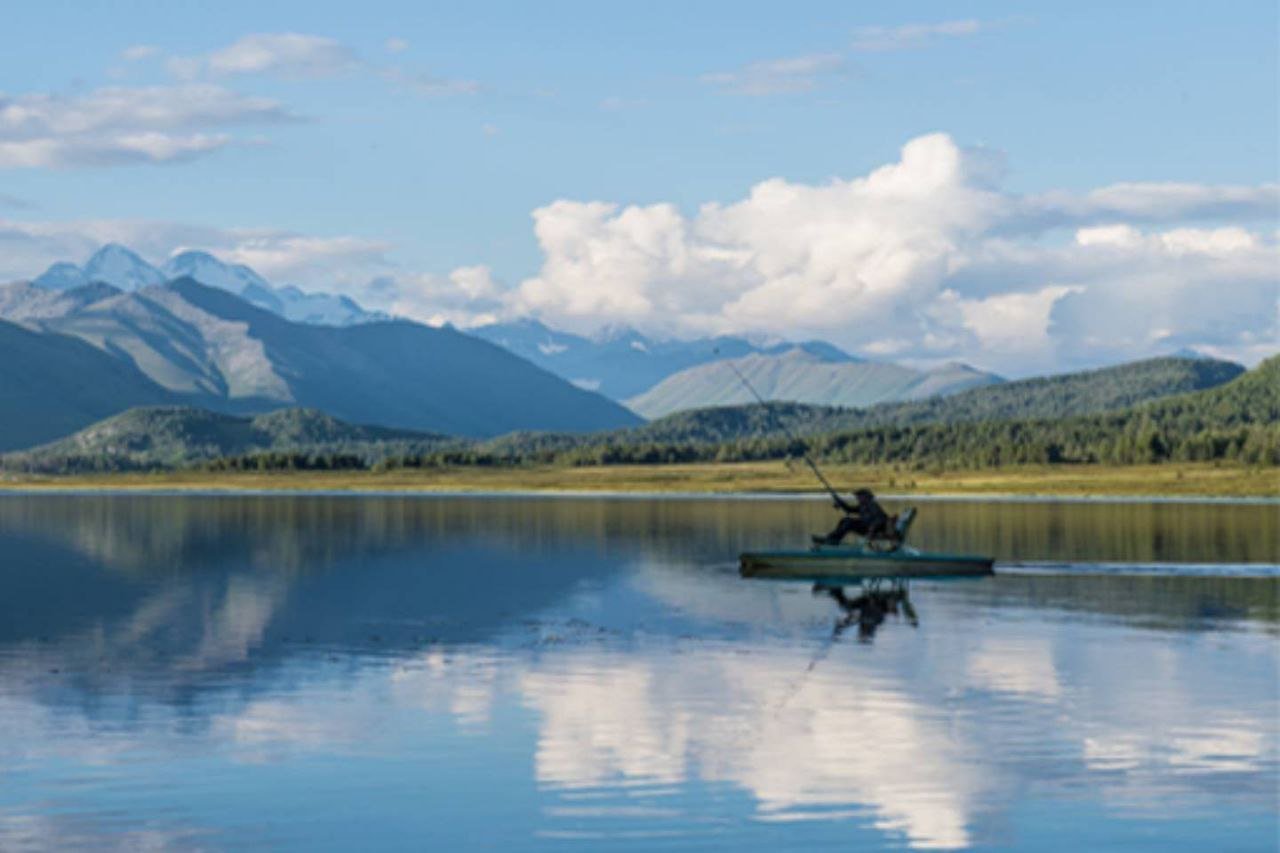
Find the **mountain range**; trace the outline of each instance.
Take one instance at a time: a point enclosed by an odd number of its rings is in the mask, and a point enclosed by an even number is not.
[[[1123,411],[1154,401],[1222,387],[1240,378],[1246,371],[1240,364],[1196,355],[1154,358],[1103,368],[985,385],[948,396],[937,396],[915,401],[887,402],[861,409],[790,403],[751,404],[702,408],[678,412],[626,431],[638,441],[710,444],[759,438],[784,439],[789,435],[810,436],[886,427],[901,428],[926,424],[955,424],[1059,419]]]
[[[894,402],[907,407],[901,417],[968,399],[967,393],[1003,384],[1002,378],[958,363],[926,370],[860,358],[822,341],[787,342],[724,336],[685,341],[656,339],[629,328],[616,328],[592,337],[560,332],[532,319],[470,329],[436,328],[368,311],[346,297],[275,286],[247,266],[224,262],[204,251],[181,251],[157,267],[124,246],[109,243],[80,265],[60,261],[32,280],[0,287],[0,451],[43,443],[135,406],[194,406],[229,415],[250,415],[284,407],[313,407],[348,422],[477,438],[532,431],[576,433],[625,428],[687,410],[740,406],[754,399],[739,375],[766,399],[831,408],[846,420],[848,410]],[[1010,399],[1021,400],[1021,385],[1011,382]]]
[[[532,318],[467,329],[467,333],[494,343],[576,385],[623,403],[633,399],[639,412],[653,417],[706,400],[701,387],[724,377],[725,369],[682,377],[649,397],[647,392],[680,372],[730,359],[754,356],[779,358],[787,380],[770,385],[766,396],[835,405],[864,405],[886,399],[914,398],[929,393],[946,394],[978,383],[977,372],[964,367],[933,371],[927,378],[908,368],[860,359],[822,341],[758,341],[739,336],[719,336],[689,340],[659,339],[625,327],[611,328],[591,337],[557,331]],[[79,266],[67,261],[55,263],[23,289],[16,284],[0,290],[0,316],[22,321],[67,311],[68,298],[82,303],[105,284],[128,293],[184,277],[234,294],[256,306],[290,320],[311,325],[345,326],[390,319],[343,296],[305,292],[293,286],[276,287],[246,265],[227,263],[204,251],[184,250],[157,267],[123,245],[106,244]],[[728,404],[745,401],[746,392],[734,378],[731,385],[715,389],[716,399]]]
[[[818,341],[757,343],[742,337],[722,336],[689,340],[659,340],[626,327],[608,329],[596,336],[590,337],[557,331],[536,320],[528,319],[473,328],[468,332],[497,344],[582,387],[598,391],[621,402],[641,394],[675,373],[703,364],[751,355],[777,355],[796,350],[810,354],[824,361],[857,363],[862,361],[828,343]]]
[[[876,461],[894,454],[919,460],[968,442],[968,464],[980,464],[995,435],[1008,453],[1022,453],[1024,461],[1044,461],[1060,423],[1074,439],[1074,453],[1138,453],[1140,430],[1163,430],[1158,442],[1168,454],[1176,443],[1185,457],[1211,459],[1232,453],[1280,453],[1280,359],[1273,359],[1246,374],[1238,364],[1199,358],[1161,358],[1098,370],[984,386],[950,397],[911,403],[891,403],[855,410],[785,403],[709,408],[679,413],[641,426],[589,434],[517,433],[486,440],[451,439],[446,436],[349,425],[317,411],[291,409],[248,419],[189,407],[137,408],[97,423],[65,439],[0,458],[0,468],[53,473],[75,471],[187,467],[227,458],[243,467],[367,467],[374,464],[423,464],[423,460],[462,464],[578,463],[594,461],[645,462],[722,458],[769,458],[794,452],[794,435],[819,448],[855,442],[861,461]]]
[[[346,325],[388,319],[387,315],[366,310],[347,297],[322,293],[307,293],[294,286],[275,287],[247,266],[222,262],[207,252],[191,250],[175,254],[161,267],[154,266],[126,247],[116,244],[106,244],[94,253],[82,267],[66,261],[55,263],[30,283],[45,290],[64,291],[105,283],[124,291],[132,291],[160,285],[174,279],[191,278],[205,285],[229,291],[251,303],[293,321],[311,324]]]
[[[403,320],[372,321],[345,326],[317,325],[289,321],[231,293],[184,278],[127,292],[99,283],[53,292],[23,282],[0,288],[0,308],[9,313],[0,335],[0,449],[18,448],[53,439],[131,406],[161,403],[198,406],[222,412],[250,413],[295,406],[318,408],[350,422],[461,435],[486,436],[522,429],[596,430],[637,424],[640,419],[619,404],[575,386],[490,343],[449,328],[434,328]]]

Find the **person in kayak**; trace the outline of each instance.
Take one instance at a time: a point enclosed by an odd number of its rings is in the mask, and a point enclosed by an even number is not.
[[[835,507],[845,513],[833,530],[825,536],[816,535],[812,537],[815,544],[826,545],[838,545],[845,537],[851,533],[870,538],[897,540],[897,533],[888,515],[878,503],[870,489],[860,488],[854,494],[856,505],[852,505],[837,495],[833,494],[833,502]]]

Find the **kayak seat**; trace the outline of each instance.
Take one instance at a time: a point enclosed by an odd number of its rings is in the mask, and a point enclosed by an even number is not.
[[[908,507],[896,516],[893,523],[895,534],[898,541],[905,541],[911,525],[916,517],[917,511],[915,507]]]

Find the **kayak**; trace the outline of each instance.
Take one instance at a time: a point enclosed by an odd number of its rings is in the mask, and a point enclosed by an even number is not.
[[[856,546],[823,546],[802,550],[784,550],[743,553],[740,558],[740,572],[743,577],[815,580],[834,577],[855,578],[911,578],[987,576],[993,574],[993,559],[988,557],[921,552],[905,546],[892,551],[884,551]]]

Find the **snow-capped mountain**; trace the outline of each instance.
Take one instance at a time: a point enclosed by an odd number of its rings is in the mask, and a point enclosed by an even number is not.
[[[164,273],[127,248],[118,244],[110,243],[105,245],[92,255],[83,267],[83,273],[87,282],[105,282],[127,292],[145,287],[162,284],[166,281]]]
[[[183,278],[190,278],[203,284],[233,293],[255,305],[292,321],[320,325],[346,326],[388,318],[384,313],[366,311],[350,298],[334,294],[305,292],[294,286],[275,287],[248,266],[223,262],[208,252],[191,250],[177,253],[158,269],[125,246],[108,243],[94,253],[82,267],[66,261],[53,264],[31,283],[47,290],[66,291],[94,283],[105,283],[126,292]]]
[[[238,294],[243,294],[246,289],[256,286],[266,290],[272,290],[271,285],[261,276],[245,265],[224,263],[209,253],[203,251],[187,250],[173,256],[161,267],[167,279],[189,277],[209,286],[216,287]]]
[[[68,290],[83,286],[89,282],[81,268],[74,263],[66,262],[59,262],[52,265],[41,275],[32,280],[32,284],[47,290]]]
[[[103,246],[92,255],[81,268],[70,262],[59,262],[52,265],[42,274],[33,280],[33,284],[51,290],[68,290],[96,282],[108,283],[121,290],[130,291],[149,286],[161,284],[165,281],[164,273],[127,248],[118,244],[111,243]]]

